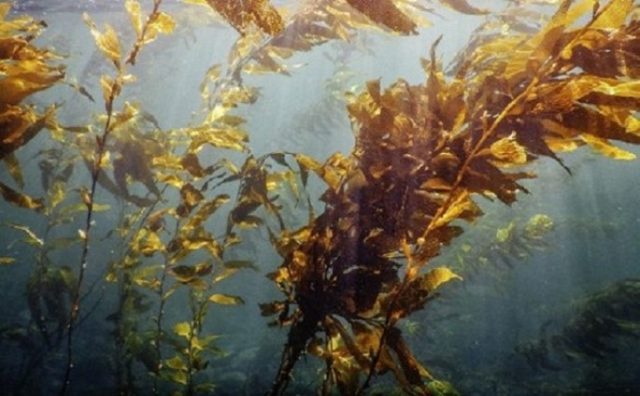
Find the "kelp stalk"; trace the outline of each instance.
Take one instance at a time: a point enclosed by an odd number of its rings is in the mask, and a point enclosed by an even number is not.
[[[69,321],[67,328],[67,360],[65,373],[63,379],[63,384],[59,394],[66,395],[67,389],[70,382],[70,377],[73,364],[73,335],[75,327],[75,322],[78,316],[80,309],[80,303],[81,289],[88,263],[88,259],[90,236],[93,221],[94,205],[94,201],[98,179],[102,168],[102,164],[105,154],[106,143],[111,129],[111,122],[113,114],[113,103],[115,100],[117,92],[116,87],[117,82],[115,80],[111,86],[111,93],[104,104],[107,109],[107,118],[101,136],[96,138],[96,159],[92,165],[90,190],[83,195],[83,200],[87,208],[87,212],[84,229],[80,234],[82,242],[82,248],[78,276],[76,286],[73,291],[71,302]]]
[[[106,119],[101,134],[95,138],[96,147],[90,171],[91,180],[89,191],[81,190],[81,198],[87,208],[84,229],[78,231],[82,242],[82,248],[76,286],[72,292],[69,320],[67,330],[66,367],[59,395],[66,395],[70,383],[71,373],[73,366],[73,338],[76,322],[80,309],[81,290],[88,265],[88,258],[92,225],[93,225],[94,206],[97,187],[107,153],[107,142],[111,132],[114,115],[114,104],[128,78],[121,61],[120,45],[117,34],[109,25],[104,33],[99,32],[92,20],[85,13],[84,18],[89,27],[98,47],[106,58],[112,62],[117,72],[116,78],[112,79],[103,76],[101,80],[105,101]],[[158,31],[167,31],[162,20],[158,28],[159,16],[165,14],[158,11],[163,0],[154,0],[153,10],[143,25],[140,22],[140,4],[134,0],[127,0],[125,4],[133,22],[137,35],[137,40],[126,58],[127,62],[133,64],[142,45],[149,41],[153,40]],[[146,37],[152,29],[154,33],[154,37]],[[143,29],[137,29],[138,24]],[[155,26],[155,30],[150,28]]]

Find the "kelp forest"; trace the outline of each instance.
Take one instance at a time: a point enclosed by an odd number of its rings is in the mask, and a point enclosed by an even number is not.
[[[7,395],[629,395],[640,393],[640,272],[640,216],[637,154],[640,141],[640,4],[632,0],[206,0],[40,1],[0,2],[0,390]]]

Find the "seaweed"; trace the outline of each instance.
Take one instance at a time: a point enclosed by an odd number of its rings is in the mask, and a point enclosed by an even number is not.
[[[446,71],[437,55],[440,38],[432,44],[429,58],[422,61],[426,81],[413,84],[401,79],[385,88],[377,79],[342,96],[344,64],[329,83],[332,99],[322,103],[329,110],[345,105],[356,138],[350,154],[335,153],[323,162],[296,151],[253,152],[242,111],[260,99],[260,90],[247,75],[293,73],[292,57],[332,41],[356,47],[362,34],[371,30],[404,36],[418,33],[434,10],[418,0],[323,0],[303,2],[290,16],[266,0],[241,1],[190,0],[178,7],[204,7],[219,14],[239,35],[224,63],[211,65],[200,85],[201,108],[187,125],[164,129],[145,107],[144,98],[131,95],[134,65],[146,56],[148,44],[181,28],[159,0],[151,1],[147,11],[138,0],[123,3],[131,26],[122,30],[106,25],[101,29],[88,14],[83,17],[107,71],[95,78],[102,94],[98,114],[57,117],[68,105],[56,104],[42,109],[27,103],[32,94],[63,83],[91,103],[100,95],[68,79],[55,54],[32,43],[46,25],[25,17],[8,19],[9,5],[0,3],[0,127],[0,154],[11,180],[0,180],[0,196],[39,219],[34,226],[8,221],[2,225],[19,235],[34,253],[35,262],[25,286],[30,323],[3,329],[0,340],[22,347],[24,363],[11,392],[24,392],[37,369],[47,374],[50,364],[61,367],[59,394],[69,394],[79,365],[76,342],[80,323],[94,317],[112,296],[117,302],[106,319],[111,329],[114,390],[122,394],[175,392],[188,395],[212,392],[216,381],[209,376],[211,357],[224,355],[224,347],[206,325],[207,317],[246,300],[220,284],[242,270],[264,270],[241,256],[248,229],[263,229],[283,262],[267,276],[283,296],[259,307],[272,323],[289,329],[270,394],[283,394],[302,355],[316,355],[324,365],[319,393],[374,394],[374,378],[390,372],[406,394],[456,394],[449,384],[435,378],[415,357],[402,331],[411,329],[409,316],[427,307],[445,284],[462,280],[471,264],[435,266],[433,260],[483,215],[480,198],[512,205],[526,191],[525,180],[536,178],[529,165],[541,157],[550,158],[571,174],[560,153],[585,146],[617,160],[633,160],[635,154],[613,143],[638,144],[638,92],[640,29],[636,6],[629,0],[561,2],[551,18],[542,13],[520,14],[514,11],[521,1],[494,15],[465,1],[426,2],[488,18]],[[499,230],[487,256],[498,256],[507,267],[543,245],[542,237],[552,227],[549,218],[539,215],[522,228],[513,223]],[[37,153],[40,186],[22,175],[19,158],[43,131],[51,132]],[[106,232],[95,225],[104,211],[119,224]],[[313,131],[331,129],[339,122],[309,120]],[[111,246],[118,252],[102,258],[92,250]],[[0,263],[11,266],[24,259],[7,255]],[[102,274],[89,280],[89,266]],[[616,302],[606,299],[597,309]],[[77,257],[76,267],[65,256]]]
[[[354,99],[348,108],[356,129],[356,146],[349,157],[334,156],[324,164],[308,161],[304,165],[329,185],[323,197],[325,211],[302,229],[275,241],[285,261],[271,277],[284,293],[285,299],[264,307],[265,314],[278,314],[279,323],[292,325],[272,394],[282,394],[296,362],[308,348],[326,361],[325,394],[335,382],[343,393],[363,393],[373,376],[391,371],[407,393],[429,393],[422,378],[433,379],[406,347],[396,323],[425,305],[440,285],[459,277],[447,268],[436,268],[420,273],[464,229],[452,223],[456,220],[472,221],[483,214],[472,198],[477,195],[511,204],[517,199],[517,191],[527,191],[519,181],[536,176],[518,168],[542,156],[551,157],[568,170],[556,153],[587,144],[600,153],[616,159],[633,159],[633,154],[610,144],[610,139],[637,144],[639,139],[626,125],[635,121],[635,99],[629,90],[639,69],[632,50],[638,41],[636,21],[625,22],[634,8],[631,2],[613,1],[602,7],[584,2],[574,6],[564,1],[545,28],[531,37],[526,35],[488,40],[465,54],[447,80],[438,63],[435,43],[432,47],[430,60],[424,61],[427,83],[413,86],[401,80],[382,92],[379,81],[370,81],[365,92]],[[592,69],[587,64],[588,53],[606,53],[614,44],[620,57],[607,68]],[[577,19],[589,11],[593,14],[582,26],[573,27]],[[611,101],[617,104],[614,117]],[[622,36],[609,34],[612,28]]]
[[[603,359],[618,351],[614,344],[615,340],[621,338],[635,338],[639,336],[638,329],[638,305],[637,301],[638,285],[638,279],[628,279],[616,283],[603,290],[590,295],[573,304],[571,316],[566,318],[564,326],[557,334],[546,336],[552,323],[548,323],[540,329],[543,336],[540,340],[520,346],[519,351],[525,355],[532,366],[545,368],[557,366],[557,357],[573,360]]]

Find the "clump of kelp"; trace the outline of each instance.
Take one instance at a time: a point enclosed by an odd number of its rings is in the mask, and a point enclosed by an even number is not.
[[[516,353],[524,358],[537,377],[538,387],[547,391],[556,393],[560,390],[568,394],[635,394],[639,390],[635,373],[638,367],[636,358],[638,349],[637,341],[640,336],[640,305],[637,300],[640,287],[638,279],[631,278],[616,282],[603,289],[585,296],[563,309],[569,311],[541,325],[538,337],[517,346]]]
[[[20,171],[14,152],[35,137],[52,120],[55,106],[51,106],[42,113],[33,106],[22,103],[25,99],[34,93],[49,88],[64,77],[64,67],[53,63],[56,59],[56,54],[37,47],[33,43],[46,25],[44,22],[37,22],[28,17],[6,20],[10,9],[10,5],[3,2],[0,6],[0,56],[2,77],[0,81],[0,157],[8,167],[12,177],[20,187],[24,187],[24,179]],[[21,206],[37,210],[43,210],[44,203],[23,195],[1,182],[0,191],[6,200],[18,202]]]
[[[401,34],[416,33],[419,22],[409,16],[430,11],[417,0],[322,0],[305,3],[286,19],[266,0],[235,2],[211,0],[186,1],[217,12],[240,33],[225,65],[212,65],[200,86],[204,107],[201,120],[183,128],[162,130],[152,115],[125,94],[136,78],[128,71],[152,41],[175,30],[175,20],[154,0],[146,14],[138,0],[124,2],[132,25],[128,36],[110,26],[99,28],[87,14],[83,17],[111,72],[99,77],[104,110],[93,121],[81,120],[72,127],[55,120],[53,107],[41,113],[22,100],[64,79],[63,68],[52,64],[53,54],[30,44],[43,26],[28,18],[8,19],[9,5],[1,4],[0,124],[2,128],[1,154],[16,187],[1,183],[2,196],[12,204],[43,214],[46,226],[40,233],[23,224],[6,224],[22,234],[35,251],[37,264],[26,286],[31,319],[28,325],[3,329],[3,339],[20,342],[29,351],[13,392],[23,392],[33,374],[64,345],[60,395],[69,391],[77,364],[74,343],[77,327],[95,308],[82,305],[97,283],[86,284],[87,266],[104,265],[106,282],[117,284],[118,308],[108,319],[113,322],[115,387],[121,394],[137,394],[149,386],[154,394],[176,391],[187,395],[209,392],[215,387],[206,374],[211,354],[223,353],[203,324],[212,306],[243,304],[243,297],[219,292],[219,283],[243,269],[257,269],[251,261],[226,258],[243,244],[238,229],[264,226],[283,262],[269,277],[284,294],[283,299],[261,305],[262,313],[290,329],[271,394],[283,394],[298,360],[305,352],[319,357],[326,365],[321,393],[363,394],[374,377],[390,371],[406,394],[430,394],[448,391],[412,355],[398,324],[433,299],[439,286],[461,277],[448,267],[429,268],[432,259],[465,230],[457,220],[473,221],[482,215],[476,196],[511,204],[524,189],[520,180],[536,177],[524,167],[540,157],[550,157],[566,168],[557,154],[586,145],[609,157],[632,160],[633,154],[611,144],[611,140],[640,144],[638,120],[640,25],[632,0],[562,2],[554,16],[540,26],[519,16],[512,6],[482,26],[446,74],[438,62],[436,41],[423,63],[427,81],[414,86],[401,79],[384,90],[379,81],[369,81],[363,93],[350,95],[348,110],[357,137],[350,155],[335,154],[323,163],[300,153],[277,152],[254,156],[250,149],[244,118],[234,113],[235,108],[258,101],[258,89],[245,83],[244,73],[291,73],[285,62],[295,54],[333,40],[352,42],[360,29],[374,27]],[[103,189],[121,202],[120,225],[104,237],[119,244],[119,256],[105,264],[89,250],[101,243],[92,227],[98,212],[111,209],[99,200]],[[51,131],[51,144],[37,153],[44,199],[28,194],[15,153],[44,129]],[[287,190],[309,210],[307,224],[288,224],[282,208],[289,204]],[[313,173],[326,185],[323,212],[317,215],[307,186]],[[462,13],[487,14],[463,0],[439,1]],[[77,268],[57,263],[59,253],[79,253]],[[180,319],[164,315],[170,304],[187,308]],[[82,171],[90,175],[89,186],[76,185],[72,174]],[[499,234],[514,247],[518,244],[511,228]],[[89,100],[94,99],[84,87],[68,83]],[[14,257],[1,257],[6,265],[18,260]],[[539,218],[540,233],[548,223]]]
[[[477,276],[491,277],[496,281],[495,288],[505,286],[507,270],[514,268],[516,264],[534,257],[536,253],[548,250],[550,246],[548,235],[554,231],[555,224],[552,218],[545,214],[535,214],[525,220],[513,219],[507,223],[488,218],[474,229],[474,234],[448,251],[442,257],[442,261],[447,262],[454,271],[468,280]]]
[[[565,1],[547,25],[534,35],[489,36],[464,52],[447,78],[439,67],[434,44],[430,59],[424,62],[427,82],[416,86],[400,80],[384,91],[377,80],[369,83],[365,92],[354,98],[348,109],[356,129],[356,145],[350,157],[333,157],[323,165],[313,162],[304,164],[326,181],[329,187],[321,199],[327,204],[324,212],[298,231],[285,233],[275,244],[285,261],[272,276],[287,298],[262,307],[266,314],[277,314],[279,323],[292,325],[272,394],[281,394],[298,359],[307,350],[325,360],[327,369],[323,391],[328,393],[334,383],[345,393],[363,393],[373,376],[391,371],[407,393],[430,394],[423,381],[432,376],[418,363],[406,345],[396,324],[403,318],[424,307],[440,285],[458,277],[447,268],[432,268],[423,273],[432,258],[464,230],[454,220],[474,221],[482,214],[472,196],[478,195],[512,204],[517,198],[517,191],[527,191],[518,181],[536,176],[518,168],[544,155],[564,166],[557,153],[587,145],[612,158],[629,159],[634,155],[610,144],[610,139],[637,144],[637,87],[634,81],[640,69],[635,53],[639,42],[638,21],[628,17],[635,7],[631,1],[613,1],[599,8],[598,3]],[[592,13],[585,24],[574,26],[587,13]],[[598,59],[599,67],[594,69],[593,60]]]
[[[620,339],[635,340],[640,336],[640,305],[638,301],[638,296],[640,292],[640,281],[636,279],[628,279],[616,283],[599,292],[590,295],[574,305],[571,314],[561,330],[556,334],[547,334],[552,323],[550,322],[541,327],[541,339],[520,346],[519,351],[526,356],[528,362],[533,368],[552,369],[558,369],[559,363],[563,359],[580,361],[589,359],[600,360],[619,351],[615,341]]]

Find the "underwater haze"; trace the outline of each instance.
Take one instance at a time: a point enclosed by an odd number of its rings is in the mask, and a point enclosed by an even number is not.
[[[0,394],[16,395],[640,395],[640,166],[640,4],[632,0],[236,0],[0,1]]]

